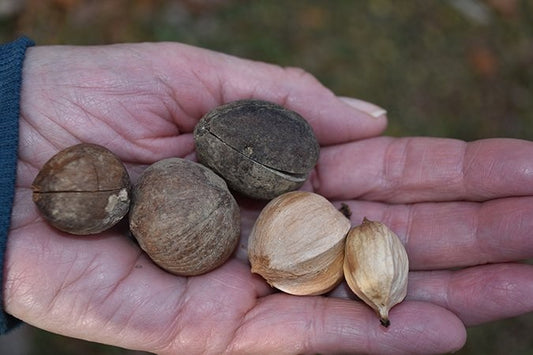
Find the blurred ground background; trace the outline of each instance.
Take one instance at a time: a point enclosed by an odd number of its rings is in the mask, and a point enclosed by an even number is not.
[[[285,1],[193,0],[0,0],[0,41],[5,42],[25,33],[39,44],[98,44],[145,41],[179,41],[253,59],[306,69],[339,95],[353,96],[374,102],[387,109],[390,123],[386,134],[395,136],[414,135],[444,136],[470,140],[501,136],[533,140],[533,0],[453,0],[441,1],[413,0],[400,2],[392,0]],[[457,354],[533,354],[533,314],[471,328],[466,346]],[[8,336],[0,337],[0,354],[20,355],[69,354],[142,354],[117,348],[61,337],[24,325]]]

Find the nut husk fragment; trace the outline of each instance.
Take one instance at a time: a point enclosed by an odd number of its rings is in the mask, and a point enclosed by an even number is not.
[[[318,160],[319,152],[319,145],[311,127],[299,114],[274,103],[258,100],[239,100],[216,108],[205,115],[196,126],[194,133],[197,155],[200,162],[212,169],[224,178],[232,189],[250,197],[261,199],[271,199],[283,193],[298,189],[305,181]]]
[[[58,229],[72,234],[83,235],[99,233],[111,227],[120,221],[128,211],[129,207],[130,180],[127,172],[121,161],[114,154],[104,147],[94,144],[82,143],[65,149],[59,152],[46,162],[32,183],[33,199],[43,217],[52,225]]]
[[[407,280],[409,268],[408,256],[404,247],[397,235],[382,223],[371,221],[365,218],[360,226],[352,228],[347,236],[344,263],[344,270],[345,278],[349,286],[357,296],[376,311],[380,319],[381,324],[388,328],[390,323],[388,314],[390,309],[405,298],[407,291]]]
[[[252,272],[259,274],[272,286],[284,292],[296,295],[315,295],[327,292],[337,285],[342,279],[345,237],[350,227],[350,221],[326,199],[320,195],[308,192],[297,191],[283,194],[269,202],[262,211],[254,226],[249,239],[248,253]]]
[[[238,205],[222,179],[209,169],[195,162],[178,158],[170,158],[154,163],[144,171],[134,189],[130,218],[130,229],[142,248],[154,262],[162,268],[176,275],[189,276],[198,275],[212,270],[226,261],[236,248],[240,234],[240,222]]]

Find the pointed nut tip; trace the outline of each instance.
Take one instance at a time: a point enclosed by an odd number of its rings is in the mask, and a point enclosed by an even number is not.
[[[380,318],[380,322],[383,327],[388,328],[390,325],[390,320],[387,318]]]

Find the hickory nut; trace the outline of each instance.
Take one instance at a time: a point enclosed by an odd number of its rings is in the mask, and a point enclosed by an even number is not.
[[[387,327],[390,323],[388,315],[390,309],[405,298],[407,291],[407,280],[409,265],[407,254],[405,249],[398,236],[382,223],[371,221],[365,218],[360,226],[352,228],[347,236],[344,263],[344,275],[349,286],[356,295],[376,311],[382,324]]]
[[[251,265],[252,272],[259,274],[272,286],[290,294],[299,295],[313,295],[325,293],[333,288],[342,280],[345,237],[350,227],[350,221],[326,199],[320,195],[308,192],[298,191],[284,194],[270,201],[262,211],[254,226],[249,239],[248,254]]]
[[[111,152],[105,148],[97,145],[83,143],[65,149],[59,152],[44,164],[32,184],[33,199],[43,217],[52,225],[58,229],[73,234],[83,235],[99,233],[111,227],[121,220],[127,212],[129,207],[129,198],[130,182],[128,174],[122,162]]]
[[[252,272],[261,275],[270,285],[290,294],[299,295],[315,295],[327,292],[337,285],[344,275],[348,285],[357,296],[377,312],[382,325],[389,326],[390,322],[388,315],[390,309],[405,298],[407,290],[407,278],[409,266],[406,250],[397,236],[382,223],[370,221],[365,218],[361,225],[351,228],[349,220],[328,201],[322,196],[308,192],[297,191],[286,193],[270,201],[261,212],[254,226],[249,239],[248,254]],[[344,204],[341,209],[346,215],[350,214],[348,206]]]
[[[153,164],[144,171],[134,189],[132,205],[130,213],[130,230],[148,256],[162,268],[177,275],[189,276],[202,274],[219,266],[227,260],[236,248],[240,234],[240,223],[238,206],[223,180],[209,169],[195,162],[178,158],[169,158]]]
[[[216,108],[201,118],[194,131],[194,135],[197,155],[200,162],[212,169],[226,180],[230,188],[250,197],[261,199],[271,199],[283,193],[299,188],[305,181],[318,160],[319,146],[311,127],[300,115],[277,104],[258,100],[240,100]]]

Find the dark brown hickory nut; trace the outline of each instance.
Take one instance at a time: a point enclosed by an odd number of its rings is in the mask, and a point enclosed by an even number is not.
[[[284,193],[301,187],[318,160],[320,148],[311,126],[297,113],[274,103],[258,100],[239,100],[216,108],[205,115],[199,122],[194,131],[196,150],[199,161],[213,170],[225,179],[230,188],[252,198],[263,199],[271,199]]]
[[[184,276],[198,275],[212,270],[221,265],[231,256],[237,245],[240,234],[240,224],[239,209],[224,180],[205,166],[191,161],[178,158],[168,158],[155,163],[145,170],[133,190],[133,199],[130,214],[130,229],[140,246],[157,265],[174,274]]]
[[[98,233],[110,228],[121,220],[128,212],[130,200],[130,179],[124,166],[117,156],[107,149],[99,145],[83,143],[65,149],[59,152],[44,164],[32,184],[33,199],[43,217],[53,226],[60,230],[73,234],[82,235]]]

